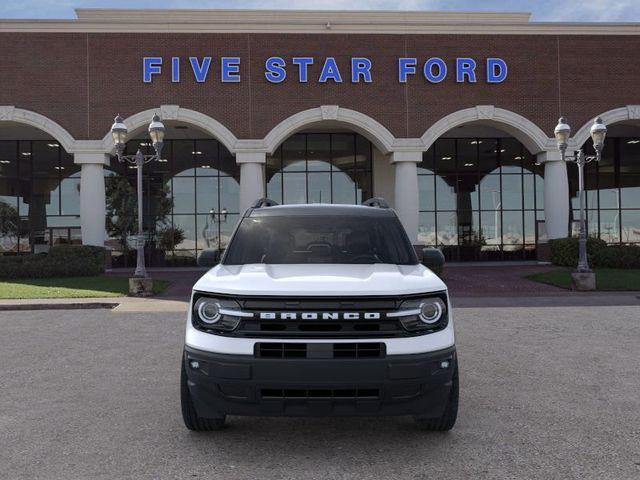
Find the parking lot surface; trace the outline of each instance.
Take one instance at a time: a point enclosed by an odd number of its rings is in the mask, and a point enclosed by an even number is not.
[[[415,428],[410,418],[340,418],[318,419],[230,417],[227,430],[202,434],[187,431],[182,424],[179,407],[179,366],[184,325],[180,313],[119,313],[107,310],[0,312],[0,479],[171,479],[175,478],[254,479],[442,479],[447,478],[640,479],[640,306],[617,307],[463,308],[455,310],[461,379],[461,401],[458,422],[452,433],[424,433]]]

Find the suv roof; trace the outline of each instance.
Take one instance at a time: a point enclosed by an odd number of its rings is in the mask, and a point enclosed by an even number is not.
[[[395,212],[391,209],[357,205],[331,204],[297,204],[295,205],[278,205],[266,207],[250,209],[245,216],[251,217],[272,216],[286,216],[290,215],[301,216],[307,215],[312,216],[359,216],[388,217],[395,216]]]

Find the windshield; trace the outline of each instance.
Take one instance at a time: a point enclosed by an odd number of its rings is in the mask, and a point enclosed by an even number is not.
[[[386,217],[343,215],[307,215],[293,216],[276,216],[247,217],[242,220],[230,243],[222,264],[235,265],[258,263],[275,264],[370,264],[381,263],[401,265],[413,265],[417,263],[416,255],[397,217],[391,216]]]

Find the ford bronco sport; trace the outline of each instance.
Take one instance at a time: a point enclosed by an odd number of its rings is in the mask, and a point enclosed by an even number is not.
[[[277,415],[294,416],[315,415],[412,415],[425,430],[450,430],[456,421],[458,402],[458,371],[452,314],[446,285],[420,262],[396,214],[383,199],[371,199],[362,206],[332,205],[280,205],[262,198],[244,213],[220,262],[194,284],[188,316],[181,376],[182,415],[187,429],[201,431],[222,428],[227,415]]]

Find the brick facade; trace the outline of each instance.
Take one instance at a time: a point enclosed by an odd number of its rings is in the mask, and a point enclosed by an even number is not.
[[[477,105],[490,104],[518,113],[536,124],[551,136],[559,114],[566,115],[576,129],[599,113],[630,104],[640,104],[640,64],[633,59],[640,46],[640,37],[631,35],[520,35],[358,34],[166,33],[125,34],[121,33],[46,33],[0,32],[0,56],[2,64],[0,103],[38,112],[62,125],[77,139],[100,139],[107,133],[116,112],[126,116],[164,104],[175,104],[209,115],[228,127],[238,138],[263,138],[278,122],[302,110],[330,103],[365,113],[382,124],[396,137],[419,137],[437,120],[452,112]],[[264,60],[273,54],[289,60],[294,56],[315,56],[308,83],[298,83],[296,70],[288,68],[288,78],[281,84],[271,84],[264,78]],[[373,63],[373,83],[352,84],[347,77],[349,60],[353,56],[369,57]],[[434,56],[444,58],[450,69],[447,79],[439,84],[428,84],[420,74],[422,61]],[[478,83],[457,84],[452,65],[458,55],[478,59]],[[486,57],[503,57],[509,65],[509,76],[503,84],[486,84],[483,72]],[[345,78],[343,84],[317,83],[321,60],[328,56],[335,56]],[[241,56],[241,83],[220,83],[220,56]],[[142,80],[142,57],[159,55],[165,58],[164,72],[147,85]],[[195,83],[187,57],[214,57],[206,83]],[[397,82],[398,57],[418,57],[418,73],[405,84]],[[182,57],[181,83],[172,83],[169,74],[171,56]]]

